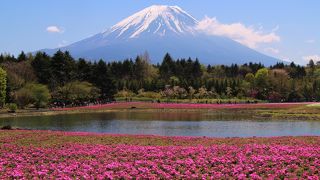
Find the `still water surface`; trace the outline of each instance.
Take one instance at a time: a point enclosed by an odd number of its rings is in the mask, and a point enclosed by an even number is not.
[[[153,112],[130,111],[126,112],[115,112],[88,114],[58,115],[54,116],[28,117],[20,117],[0,119],[0,126],[9,125],[16,127],[31,129],[44,130],[75,131],[104,133],[123,134],[150,134],[168,136],[197,136],[220,137],[240,137],[263,136],[290,136],[313,135],[320,135],[320,121],[284,120],[269,120],[253,119],[239,113],[219,114],[212,114],[209,112]]]

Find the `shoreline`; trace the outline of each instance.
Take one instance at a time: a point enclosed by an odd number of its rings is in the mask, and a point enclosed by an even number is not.
[[[100,113],[123,112],[171,112],[201,112],[224,113],[235,113],[239,112],[248,114],[254,118],[279,119],[320,120],[320,106],[316,102],[296,103],[269,103],[247,104],[201,104],[179,103],[159,103],[137,102],[120,102],[118,103],[113,103],[98,105],[77,107],[65,108],[56,108],[36,110],[32,109],[18,110],[16,113],[0,112],[0,119],[4,118],[25,117],[48,116],[76,114],[91,113]]]
[[[155,139],[164,141],[169,140],[167,145],[175,145],[181,143],[178,141],[185,141],[183,140],[200,142],[203,141],[210,141],[210,143],[215,144],[221,141],[237,143],[237,140],[244,140],[251,144],[253,140],[254,141],[260,142],[260,140],[285,139],[291,139],[289,138],[298,139],[315,139],[320,142],[320,135],[310,135],[288,136],[259,136],[237,137],[239,136],[231,137],[221,137],[199,136],[171,136],[152,134],[126,134],[104,133],[93,132],[77,131],[72,131],[50,130],[44,130],[22,129],[14,129],[8,130],[0,129],[0,138],[12,135],[21,136],[22,139],[17,141],[23,141],[28,139],[29,137],[36,138],[40,136],[44,136],[49,137],[43,142],[30,142],[37,144],[45,143],[53,141],[58,141],[58,139],[71,138],[70,140],[79,143],[91,143],[95,144],[100,142],[88,141],[81,142],[79,139],[93,139],[102,140],[106,143],[118,144],[120,142],[114,142],[104,141],[110,138],[115,138],[122,141],[120,144],[124,143],[127,144],[132,144],[139,143],[141,140],[148,141],[147,145],[151,145],[151,144]],[[5,142],[4,141],[0,141],[0,145]],[[291,143],[285,141],[282,143]],[[207,144],[200,144],[198,145],[209,145]],[[21,134],[27,135],[22,137]],[[194,146],[194,144],[190,144],[190,146]],[[315,141],[310,141],[313,143]]]
[[[16,128],[12,127],[12,129],[1,129],[0,127],[0,134],[3,133],[16,133],[21,134],[19,133],[25,134],[23,133],[30,134],[28,133],[43,134],[52,134],[64,136],[87,137],[99,138],[102,137],[107,137],[130,138],[135,138],[137,137],[142,138],[169,139],[175,139],[196,140],[210,139],[213,140],[224,140],[247,139],[259,139],[290,138],[320,138],[320,135],[295,135],[273,136],[231,136],[225,137],[213,136],[215,137],[209,136],[188,136],[170,135],[148,134],[129,134],[100,132],[96,132],[76,131],[72,131],[52,130],[30,129]]]

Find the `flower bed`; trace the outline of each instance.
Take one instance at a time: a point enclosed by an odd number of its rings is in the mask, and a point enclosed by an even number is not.
[[[210,178],[237,179],[286,178],[320,179],[320,137],[285,137],[263,138],[206,138],[142,136],[116,135],[105,135],[85,133],[71,133],[44,131],[0,131],[0,179],[30,178],[43,179],[83,179],[130,179],[134,178],[143,179],[149,178],[154,179],[202,179]]]
[[[155,109],[244,109],[263,108],[276,109],[283,108],[287,108],[313,104],[314,103],[268,103],[246,104],[203,104],[181,103],[157,103],[135,102],[120,102],[118,103],[113,103],[97,105],[85,106],[81,107],[61,108],[53,108],[52,110],[60,111],[77,110],[81,110],[86,109],[90,110],[95,109],[126,109],[134,107],[136,108]]]

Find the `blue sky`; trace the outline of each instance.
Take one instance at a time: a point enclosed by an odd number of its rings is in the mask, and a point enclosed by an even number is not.
[[[102,31],[113,25],[124,18],[144,8],[154,4],[177,5],[186,11],[200,21],[206,18],[214,21],[218,26],[231,29],[235,34],[222,34],[230,37],[242,35],[246,38],[246,42],[242,42],[259,51],[272,56],[293,61],[304,64],[308,58],[312,58],[320,61],[320,1],[316,0],[265,0],[261,1],[247,0],[159,0],[59,0],[52,1],[48,0],[32,0],[28,1],[14,0],[1,0],[0,4],[1,8],[0,15],[1,28],[0,29],[0,52],[4,52],[16,54],[23,50],[27,52],[45,48],[53,48],[69,44],[80,40]],[[267,39],[271,33],[277,38]]]

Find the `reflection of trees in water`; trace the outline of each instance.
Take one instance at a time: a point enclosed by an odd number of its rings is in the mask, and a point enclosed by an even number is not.
[[[110,120],[116,119],[116,114],[112,113],[96,113],[92,114],[88,113],[89,114],[80,114],[58,115],[50,116],[28,117],[3,118],[0,125],[10,125],[14,127],[29,129],[52,130],[75,131],[82,131],[80,130],[91,131],[89,130],[95,131],[99,129],[107,127]]]
[[[213,120],[234,120],[251,119],[249,118],[250,116],[252,120],[252,114],[248,113],[240,113],[236,111],[186,111],[164,111],[158,110],[160,111],[132,111],[118,112],[114,113],[116,118],[116,119],[125,120],[155,120],[176,121],[192,121]]]
[[[203,118],[203,114],[198,112],[168,112],[162,111],[164,112],[159,111],[153,112],[131,111],[132,112],[120,112],[116,113],[116,119],[127,120],[170,120],[174,121],[191,120],[202,120]]]
[[[110,113],[102,113],[96,114],[95,118],[95,122],[92,122],[91,126],[92,128],[93,126],[97,133],[98,132],[106,132],[109,127],[110,127],[111,121],[118,119],[116,113],[112,113],[114,112]],[[92,120],[92,117],[89,117],[89,119],[91,118]]]
[[[308,121],[294,120],[290,121],[284,120],[280,121],[276,120],[257,119],[253,119],[251,114],[246,114],[247,111],[187,111],[171,112],[159,110],[160,111],[129,111],[101,113],[76,114],[49,116],[33,117],[25,117],[5,118],[0,120],[1,126],[8,125],[15,127],[30,129],[51,130],[76,131],[105,132],[108,133],[133,134],[158,134],[162,135],[191,136],[207,136],[211,134],[231,136],[240,134],[261,135],[275,134],[291,135],[308,133],[304,135],[313,134],[319,134],[320,125],[319,121]]]

